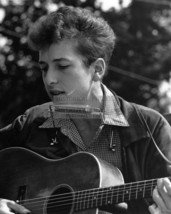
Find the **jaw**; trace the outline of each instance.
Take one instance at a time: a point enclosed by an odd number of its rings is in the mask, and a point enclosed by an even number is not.
[[[100,108],[101,109],[103,101],[103,92],[101,87],[101,83],[99,82],[94,82],[91,87],[91,93],[90,91],[87,101],[88,99],[88,103],[86,104],[88,104],[92,107],[96,108]]]

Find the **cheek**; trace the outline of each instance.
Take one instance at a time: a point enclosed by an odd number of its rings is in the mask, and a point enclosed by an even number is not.
[[[47,85],[44,83],[44,86],[47,93],[50,99],[52,100],[52,96],[49,92]]]
[[[83,78],[81,78],[77,76],[73,77],[68,78],[68,80],[64,83],[68,83],[67,84],[66,86],[71,89],[76,88],[78,88],[80,90],[84,88],[86,88],[87,82],[87,80]]]
[[[42,71],[42,79],[45,86],[46,84],[46,80],[45,75]]]
[[[49,96],[50,96],[48,90],[48,86],[46,81],[44,77],[43,79],[43,75],[42,78],[45,89]]]
[[[48,86],[47,88],[47,83],[45,79],[43,78],[42,78],[44,86],[45,86],[46,92],[47,90]]]
[[[89,86],[88,82],[84,81],[82,80],[84,79],[74,79],[72,83],[71,80],[69,85],[68,83],[68,92],[72,92],[72,95],[70,96],[76,96],[74,97],[79,98],[81,95],[81,97],[86,95],[89,90],[90,87]]]
[[[69,91],[74,90],[78,92],[83,92],[88,91],[91,83],[91,74],[81,68],[78,68],[74,70],[71,70],[68,74],[61,77],[60,81],[62,85],[63,85],[67,92],[71,92]]]

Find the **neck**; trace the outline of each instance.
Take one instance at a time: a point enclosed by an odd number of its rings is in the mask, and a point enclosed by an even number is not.
[[[76,118],[72,118],[74,123],[79,127],[80,124],[84,125],[86,127],[90,127],[93,129],[97,129],[97,127],[101,122],[101,116],[103,104],[103,92],[101,87],[101,83],[99,82],[94,82],[91,87],[91,92],[90,92],[85,100],[86,101],[82,104],[84,109],[84,105],[86,110],[86,106],[88,106],[90,107],[90,111],[91,113],[86,114],[86,113],[82,116],[84,117]]]
[[[103,92],[101,87],[101,83],[100,82],[96,82],[92,85],[91,90],[91,91],[88,95],[86,104],[92,107],[93,108],[97,108],[101,110],[102,110],[103,102]]]

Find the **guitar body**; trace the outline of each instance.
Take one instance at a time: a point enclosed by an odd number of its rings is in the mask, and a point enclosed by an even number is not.
[[[123,179],[119,170],[104,162],[98,159],[93,155],[89,153],[80,152],[59,160],[53,160],[45,158],[29,150],[22,148],[11,148],[0,151],[0,169],[1,173],[0,180],[0,198],[4,198],[17,201],[30,210],[35,214],[70,214],[74,213],[87,214],[94,214],[98,213],[97,208],[80,211],[75,211],[81,205],[78,203],[73,203],[75,200],[75,191],[87,190],[90,189],[115,185],[123,184]],[[68,203],[64,203],[67,199],[68,195],[70,197]],[[62,199],[59,199],[58,195],[63,195]]]

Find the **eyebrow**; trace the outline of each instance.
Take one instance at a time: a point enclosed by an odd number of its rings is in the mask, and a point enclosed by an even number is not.
[[[58,59],[53,59],[52,62],[58,62],[65,61],[70,62],[70,60],[65,58],[56,58]],[[45,64],[47,62],[41,61],[39,61],[39,64]]]

